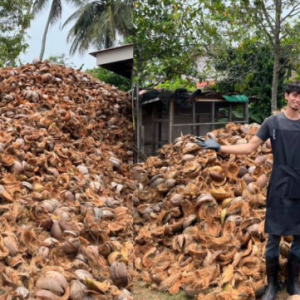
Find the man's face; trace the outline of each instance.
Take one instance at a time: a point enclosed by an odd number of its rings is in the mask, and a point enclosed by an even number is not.
[[[298,111],[300,108],[300,94],[296,92],[292,92],[289,94],[285,93],[285,98],[287,101],[287,106],[291,108],[293,110]]]

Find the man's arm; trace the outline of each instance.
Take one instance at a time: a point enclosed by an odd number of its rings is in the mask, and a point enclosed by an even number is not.
[[[231,145],[228,146],[222,145],[220,147],[219,153],[220,152],[232,154],[250,154],[257,149],[260,145],[264,143],[264,141],[258,137],[256,136],[254,136],[247,144]]]

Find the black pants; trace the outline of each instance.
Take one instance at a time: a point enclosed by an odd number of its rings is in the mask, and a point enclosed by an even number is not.
[[[280,252],[279,243],[280,245],[281,236],[273,235],[269,234],[269,235],[266,248],[266,258],[271,259],[276,257],[279,256]],[[296,235],[298,236],[293,236],[293,241],[291,246],[290,253],[293,254],[299,258],[300,258],[300,235]]]

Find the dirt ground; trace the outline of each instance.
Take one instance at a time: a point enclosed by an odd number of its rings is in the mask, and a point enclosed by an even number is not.
[[[172,296],[166,293],[163,293],[152,290],[151,287],[150,287],[145,284],[141,282],[135,282],[134,285],[133,292],[134,300],[192,300],[193,298],[188,297],[182,292],[177,295]],[[289,295],[283,290],[278,293],[276,300],[288,300]]]
[[[280,291],[277,296],[276,299],[277,300],[287,300],[289,296],[289,294],[288,293],[284,291]]]
[[[188,297],[182,292],[178,293],[180,294],[174,295],[172,296],[166,293],[163,293],[152,290],[151,287],[147,286],[145,283],[141,282],[134,282],[133,293],[133,299],[136,300],[192,300],[193,298]]]

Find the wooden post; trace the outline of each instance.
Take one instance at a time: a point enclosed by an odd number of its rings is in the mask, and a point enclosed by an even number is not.
[[[193,105],[192,118],[192,122],[195,123],[196,123],[196,111],[195,102],[193,99]],[[195,135],[196,127],[194,126],[192,126],[192,135]]]
[[[212,130],[216,129],[215,128],[215,124],[214,126],[215,120],[215,102],[212,102],[212,124],[213,122],[212,126]]]
[[[142,120],[141,116],[142,112],[140,103],[139,98],[139,85],[137,81],[135,88],[136,88],[136,93],[135,91],[136,97],[136,129],[135,127],[136,133],[136,146],[138,150],[138,152],[141,148],[141,130]],[[138,153],[137,158],[137,162],[140,162],[141,160],[141,159]]]
[[[228,121],[231,122],[232,122],[232,104],[233,103],[229,102],[229,106]]]
[[[156,150],[157,136],[157,123],[155,121],[157,113],[157,107],[155,102],[153,105],[152,103],[152,151],[152,155],[154,155]]]
[[[136,128],[137,124],[137,116],[136,99],[136,95],[135,95],[137,90],[136,88],[136,84],[133,83],[133,70],[131,70],[131,77],[132,95],[132,118],[134,135],[134,139],[133,141],[136,146],[137,144],[137,133]],[[135,163],[138,161],[138,154],[137,152],[133,150],[134,156],[133,158]]]
[[[143,154],[145,151],[144,152],[145,148],[145,138],[144,131],[144,127],[142,124],[141,129],[141,147],[140,149]]]
[[[173,132],[174,116],[174,102],[173,98],[170,98],[169,109],[169,143],[172,143],[173,137]]]
[[[244,108],[244,113],[246,124],[250,123],[249,122],[249,108],[248,103],[249,102],[245,103]]]

